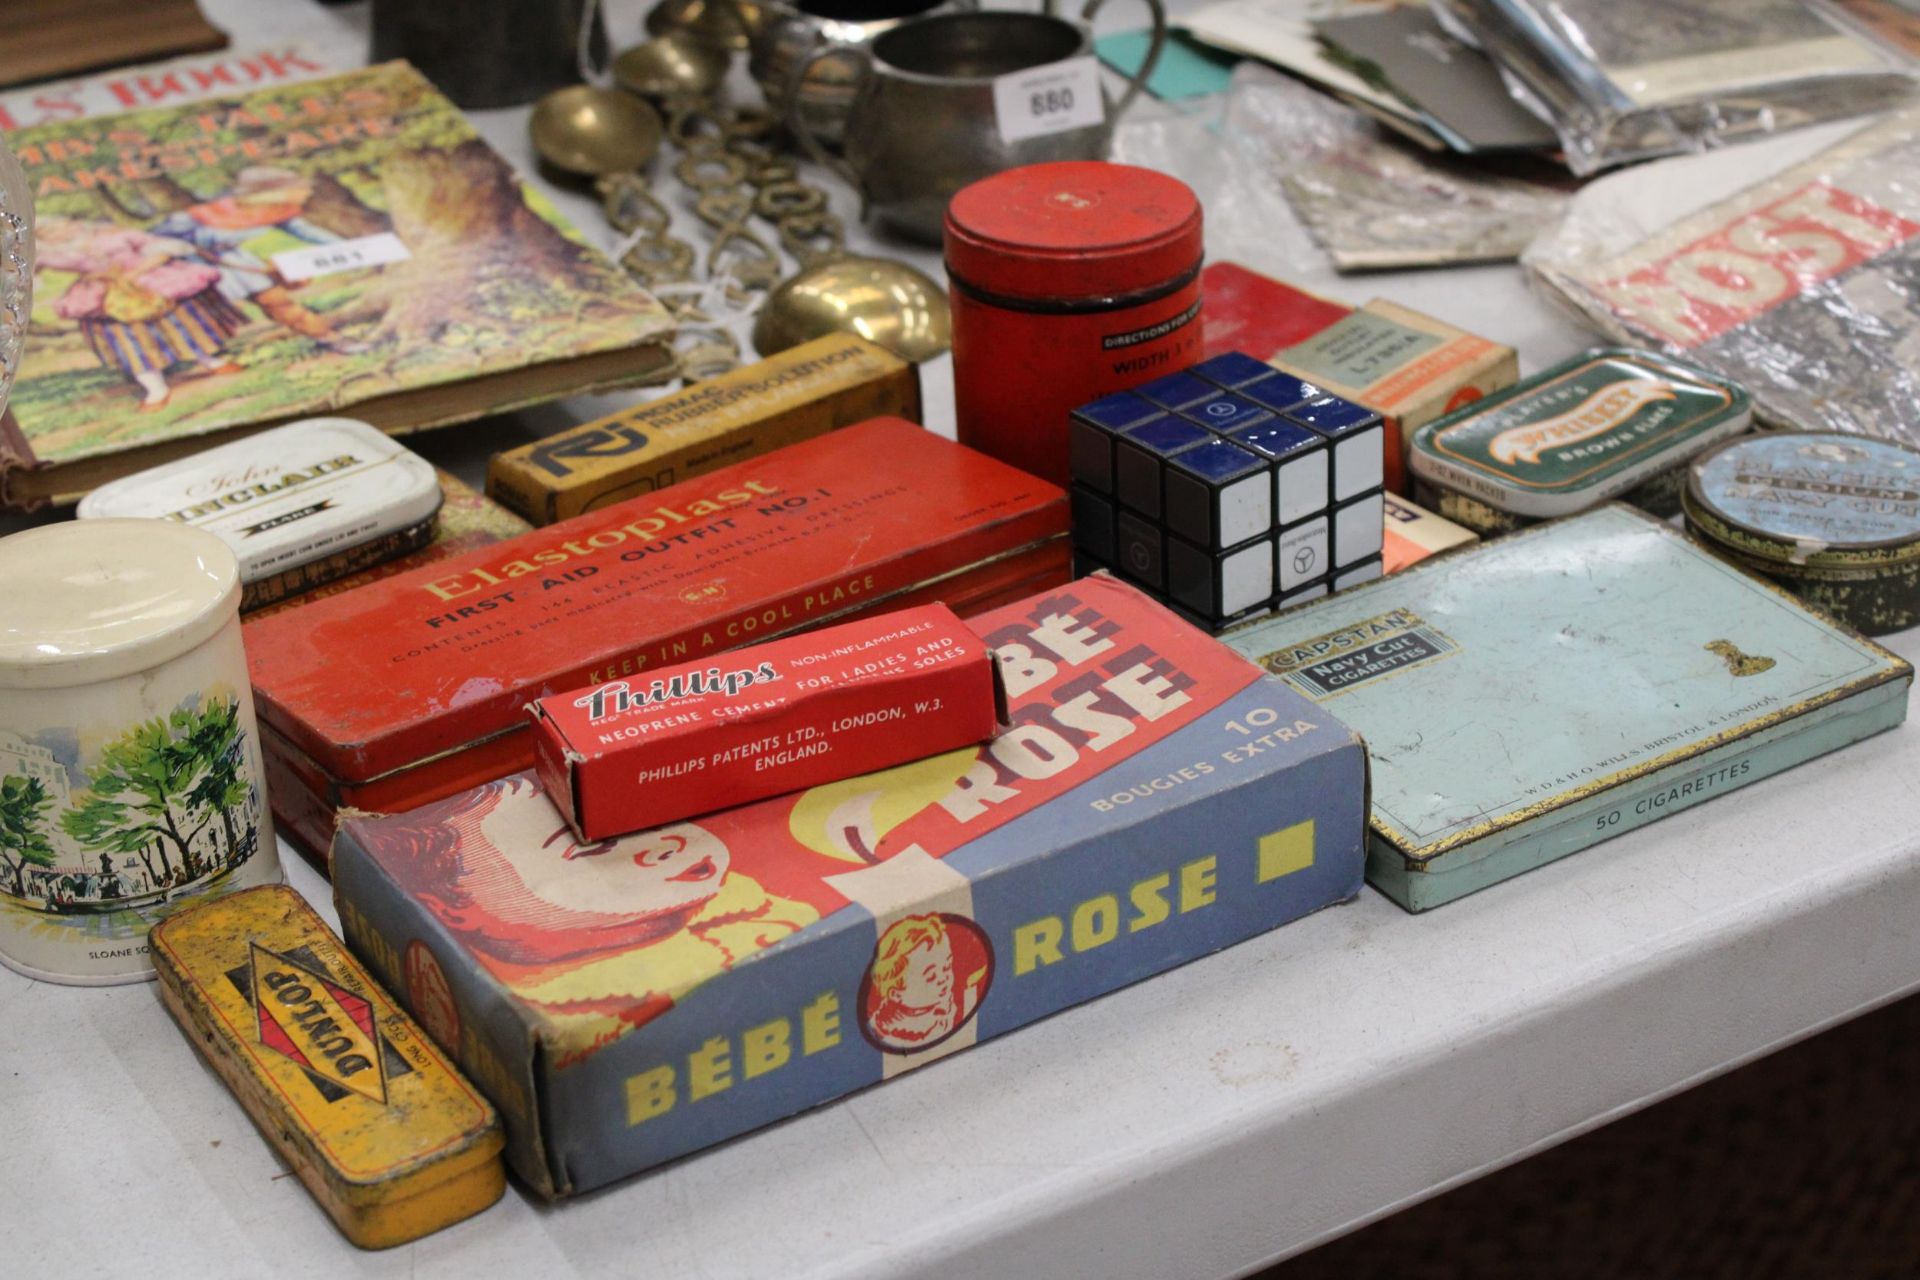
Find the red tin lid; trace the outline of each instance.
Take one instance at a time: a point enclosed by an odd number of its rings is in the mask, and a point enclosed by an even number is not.
[[[1164,285],[1195,269],[1203,254],[1201,205],[1193,191],[1178,179],[1153,170],[1101,161],[1069,161],[1022,166],[975,182],[957,193],[949,203],[945,226],[946,265],[953,276],[979,291],[1024,298],[1101,297],[1131,293]]]

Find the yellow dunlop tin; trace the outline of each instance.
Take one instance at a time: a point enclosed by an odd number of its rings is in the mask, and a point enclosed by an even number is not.
[[[149,933],[163,1001],[267,1137],[350,1241],[369,1250],[404,1244],[477,1213],[498,1200],[504,1191],[503,1136],[495,1111],[375,983],[298,892],[278,885],[246,891],[168,918]]]

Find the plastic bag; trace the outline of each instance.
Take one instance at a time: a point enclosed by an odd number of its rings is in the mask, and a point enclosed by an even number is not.
[[[1696,194],[1753,163],[1762,148],[1665,163],[1610,176],[1579,193],[1561,226],[1530,248],[1521,260],[1537,287],[1619,342],[1648,345],[1685,357],[1746,386],[1764,426],[1866,434],[1920,445],[1920,107],[1858,130],[1830,129],[1768,144],[1787,159],[1771,178],[1703,203]]]
[[[1275,208],[1283,201],[1341,272],[1513,259],[1562,213],[1567,194],[1550,186],[1493,174],[1466,163],[1433,155],[1384,134],[1370,118],[1262,65],[1247,63],[1238,67],[1222,115],[1217,119],[1190,117],[1122,125],[1116,137],[1114,159],[1173,170],[1199,192],[1207,209],[1209,246],[1245,262],[1270,256],[1276,232]],[[1258,241],[1258,248],[1221,242]]]
[[[1571,170],[1582,176],[1623,162],[1695,151],[1733,140],[1900,106],[1915,86],[1910,67],[1803,0],[1432,0],[1437,14],[1469,36],[1497,61],[1513,95],[1554,125]]]

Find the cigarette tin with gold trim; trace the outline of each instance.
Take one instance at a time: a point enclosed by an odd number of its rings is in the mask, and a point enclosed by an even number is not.
[[[1368,881],[1410,911],[1435,907],[1887,729],[1904,720],[1914,670],[1907,662],[1814,611],[1784,591],[1732,567],[1674,529],[1622,504],[1610,505],[1431,561],[1222,636],[1223,641],[1363,734],[1371,752],[1373,787]]]
[[[377,984],[297,892],[277,885],[253,889],[170,917],[151,930],[150,941],[163,1002],[280,1154],[350,1241],[366,1249],[404,1244],[482,1211],[504,1193],[503,1134],[495,1109],[452,1066]]]

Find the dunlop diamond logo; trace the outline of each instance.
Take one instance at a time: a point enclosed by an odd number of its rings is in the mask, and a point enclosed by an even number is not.
[[[263,1045],[284,1056],[316,1078],[380,1104],[386,1104],[386,1077],[370,1001],[342,986],[317,969],[255,944],[251,948],[251,1000],[256,1012],[258,1038]]]

